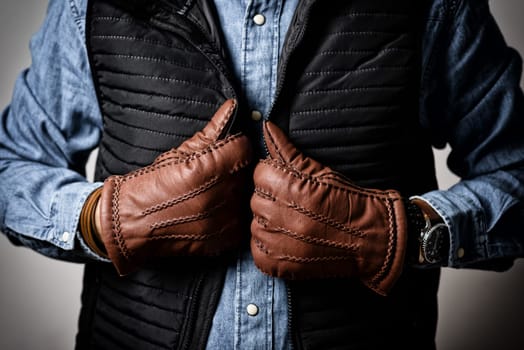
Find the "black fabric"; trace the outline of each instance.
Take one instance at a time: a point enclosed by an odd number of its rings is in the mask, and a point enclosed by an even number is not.
[[[410,0],[390,2],[381,0],[357,1],[303,2],[296,14],[293,33],[303,33],[299,36],[289,34],[284,51],[289,53],[289,60],[283,61],[280,71],[286,74],[277,105],[271,116],[276,123],[289,133],[291,140],[306,154],[343,173],[363,186],[383,188],[394,188],[403,192],[422,192],[435,184],[433,174],[433,160],[431,150],[418,123],[418,105],[420,70],[420,1]]]
[[[421,349],[426,350],[435,349],[434,339],[438,312],[436,291],[438,287],[440,270],[422,271],[408,268],[388,297],[379,296],[355,280],[329,280],[313,283],[295,282],[290,284],[293,312],[293,323],[294,339],[298,349],[332,349],[371,350],[395,348],[400,349]]]
[[[150,163],[162,152],[178,145],[204,127],[215,111],[227,98],[235,97],[230,80],[224,76],[225,68],[217,69],[217,55],[203,55],[202,52],[215,52],[215,39],[202,30],[202,22],[194,23],[185,19],[185,26],[175,26],[182,17],[175,11],[169,12],[158,2],[143,3],[111,1],[90,1],[87,30],[88,49],[100,106],[104,117],[104,130],[97,162],[96,178],[102,179],[112,174],[123,174]],[[191,31],[191,42],[187,38],[187,31]]]
[[[268,117],[286,131],[296,146],[306,154],[342,173],[360,185],[384,189],[393,188],[408,196],[437,188],[431,148],[418,123],[418,102],[420,71],[420,42],[422,2],[415,0],[386,1],[382,0],[322,1],[304,0],[299,3],[282,51],[276,99]],[[91,67],[104,122],[104,132],[99,150],[96,178],[102,180],[112,174],[122,174],[150,163],[160,153],[178,145],[204,126],[218,106],[227,98],[237,98],[241,104],[233,127],[250,133],[256,145],[257,129],[246,114],[249,109],[231,72],[212,3],[204,0],[95,0],[88,2],[87,41]],[[194,264],[190,274],[178,267],[188,265],[184,259],[175,259],[161,269],[149,267],[123,280],[101,264],[87,265],[78,338],[79,347],[122,348],[132,344],[132,348],[203,348],[223,282],[225,264]],[[433,349],[436,325],[439,270],[416,271],[407,268],[389,297],[379,297],[352,280],[315,281],[289,284],[290,324],[297,349],[372,349],[390,347]],[[167,312],[154,313],[155,308],[164,308]],[[142,337],[136,340],[137,329]]]
[[[201,336],[212,320],[214,307],[218,301],[223,286],[224,270],[220,262],[213,259],[185,259],[168,259],[154,266],[149,266],[131,275],[120,277],[111,265],[100,263],[86,264],[85,271],[79,327],[76,342],[76,349],[204,349],[206,337]]]

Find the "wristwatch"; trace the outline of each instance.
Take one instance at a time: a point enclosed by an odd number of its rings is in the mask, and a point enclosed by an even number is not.
[[[417,239],[415,244],[418,255],[416,263],[423,266],[436,265],[440,265],[446,262],[449,254],[449,229],[442,219],[429,204],[422,200],[418,199],[413,199],[409,202],[417,208],[412,208],[412,212],[418,210],[418,214],[411,215],[412,220],[419,221],[411,226],[416,228],[414,234]]]

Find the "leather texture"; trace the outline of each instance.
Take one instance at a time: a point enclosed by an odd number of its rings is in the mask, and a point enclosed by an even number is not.
[[[407,242],[407,220],[404,206],[399,192],[392,190],[379,190],[359,187],[341,174],[302,154],[276,125],[269,121],[264,123],[264,137],[270,155],[256,166],[254,174],[255,192],[251,200],[251,206],[254,216],[251,227],[252,236],[251,247],[256,265],[264,272],[270,275],[290,279],[306,279],[340,277],[358,277],[365,285],[381,295],[386,295],[402,272]]]
[[[246,136],[240,133],[226,136],[230,121],[237,103],[230,98],[220,107],[206,127],[178,147],[162,154],[150,165],[124,175],[110,176],[104,183],[101,199],[101,236],[109,256],[119,273],[123,275],[134,271],[151,257],[182,256],[215,256],[238,246],[241,240],[243,198],[242,192],[245,187],[248,174],[244,170],[251,161],[252,155],[250,143]]]

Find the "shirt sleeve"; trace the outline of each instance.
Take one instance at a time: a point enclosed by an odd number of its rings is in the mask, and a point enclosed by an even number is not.
[[[423,74],[421,100],[421,122],[436,148],[442,148],[448,144],[451,150],[447,161],[451,171],[459,177],[460,181],[449,189],[430,192],[420,196],[432,205],[444,219],[450,229],[451,240],[448,267],[465,267],[494,270],[504,270],[512,266],[513,260],[524,255],[524,122],[524,99],[520,84],[522,61],[518,53],[507,45],[490,11],[487,0],[446,1],[447,7],[434,10],[429,20],[424,41]]]
[[[88,259],[101,259],[83,243],[77,230],[79,216],[85,200],[90,193],[102,184],[89,182],[85,176],[85,166],[89,155],[97,146],[101,135],[102,121],[92,83],[84,41],[85,15],[85,4],[77,5],[74,1],[50,0],[44,23],[30,41],[31,66],[20,74],[16,82],[11,102],[0,115],[0,229],[14,244],[26,246],[47,256],[70,261],[84,261]]]

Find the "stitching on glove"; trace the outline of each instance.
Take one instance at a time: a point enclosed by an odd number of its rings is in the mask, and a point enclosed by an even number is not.
[[[315,263],[329,261],[336,261],[353,260],[354,258],[355,257],[342,255],[343,256],[335,256],[313,257],[302,257],[286,255],[281,255],[276,258],[283,260],[300,263]]]
[[[271,194],[270,192],[263,189],[259,187],[255,187],[254,193],[260,197],[274,202],[275,200],[276,202],[276,197]]]
[[[364,232],[356,228],[350,227],[342,223],[330,218],[326,216],[312,211],[303,207],[302,207],[295,203],[289,203],[288,207],[312,219],[312,220],[326,224],[338,230],[340,230],[363,239],[366,236]]]
[[[229,121],[231,116],[237,105],[236,100],[233,100],[231,105],[225,113],[226,113],[226,118],[224,118],[223,117],[222,122],[219,126],[219,129],[222,131],[225,126]]]
[[[278,255],[272,259],[279,260],[285,260],[293,262],[306,263],[312,263],[326,261],[352,260],[356,258],[351,255],[346,255],[336,256],[336,255],[321,257],[313,257],[309,258],[289,255]],[[257,238],[253,237],[253,241],[255,245],[260,251],[270,257],[270,253],[266,246]]]
[[[219,235],[223,233],[222,231],[216,231],[216,232],[205,234],[197,234],[199,235],[191,234],[175,234],[161,235],[157,235],[150,237],[147,238],[147,240],[152,241],[156,240],[169,239],[187,240],[194,241],[201,241]],[[141,237],[132,237],[135,239]]]
[[[385,277],[391,266],[393,257],[393,251],[397,243],[397,238],[398,228],[395,224],[395,218],[393,212],[393,200],[385,200],[385,202],[388,212],[389,233],[388,246],[387,253],[381,268],[373,278],[370,283],[375,289]]]
[[[280,160],[284,162],[284,158],[281,153],[279,148],[277,146],[273,136],[269,131],[266,123],[265,127],[268,132],[266,133],[268,136],[274,148],[280,159]]]
[[[114,190],[112,200],[112,213],[113,233],[113,237],[116,243],[119,248],[121,254],[125,259],[130,260],[131,254],[126,245],[125,241],[122,236],[121,232],[120,221],[119,206],[120,208],[120,187],[124,181],[121,176],[117,176],[113,178],[114,184]]]
[[[220,182],[218,176],[214,176],[208,181],[202,185],[197,188],[187,192],[181,195],[164,202],[148,208],[144,210],[141,214],[144,216],[169,208],[184,201],[188,200],[197,196],[203,193],[211,188],[215,185]]]
[[[247,159],[237,163],[231,170],[229,173],[229,174],[233,174],[237,172],[238,172],[243,169],[251,163],[251,160],[249,159]]]
[[[358,251],[359,247],[356,245],[351,243],[347,243],[337,242],[332,240],[320,238],[315,237],[305,236],[296,232],[280,227],[275,227],[274,230],[278,232],[282,233],[290,237],[313,245],[320,246],[334,247],[335,248],[350,250],[354,253]]]
[[[259,240],[257,238],[253,237],[253,241],[255,244],[255,245],[260,251],[269,256],[269,251],[265,245]]]
[[[215,211],[220,208],[225,206],[226,202],[225,200],[215,206],[211,208],[207,211],[193,215],[186,216],[168,220],[157,222],[150,225],[150,228],[153,230],[167,227],[196,221],[204,219],[210,217],[213,213]]]
[[[154,163],[148,166],[135,170],[124,176],[124,182],[135,177],[143,175],[171,165],[178,164],[195,160],[202,156],[215,151],[225,146],[229,143],[231,143],[245,136],[240,133],[230,136],[225,139],[209,145],[205,148],[200,151],[194,152],[186,158],[179,159],[175,159],[169,162],[161,162],[158,164]]]
[[[270,257],[272,259],[279,260],[277,259],[289,261],[295,263],[315,263],[327,261],[339,261],[343,260],[354,259],[352,257],[340,256],[333,256],[322,258],[305,258],[293,256],[286,255],[282,255],[275,258]],[[257,249],[269,257],[269,252],[263,243],[257,239],[253,237],[253,241]],[[325,279],[332,278],[347,277],[347,274],[341,273],[332,273],[330,274],[324,273],[320,276],[314,276],[314,278],[320,278]],[[257,264],[257,268],[265,274],[270,276],[274,276],[274,273]],[[306,279],[309,277],[298,277],[296,275],[292,276],[287,276],[287,278],[298,280],[302,279]]]
[[[260,161],[261,162],[301,180],[315,183],[324,186],[330,187],[349,193],[365,197],[384,199],[384,198],[391,194],[395,194],[397,192],[387,191],[376,191],[359,187],[359,191],[357,191],[329,183],[324,182],[310,175],[306,174],[295,168],[289,166],[285,163],[280,162],[270,159],[265,159]]]

